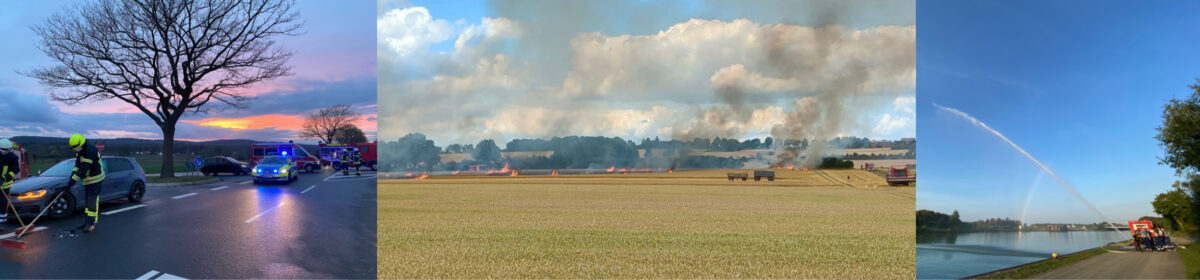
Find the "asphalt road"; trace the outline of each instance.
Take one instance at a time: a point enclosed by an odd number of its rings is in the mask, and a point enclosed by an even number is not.
[[[71,238],[53,238],[54,234],[82,224],[83,211],[64,219],[39,221],[37,226],[45,229],[29,233],[21,239],[29,245],[23,250],[0,247],[0,278],[121,278],[125,279],[218,278],[376,278],[376,181],[374,172],[364,172],[363,176],[344,176],[327,171],[315,174],[301,174],[299,180],[290,184],[254,184],[248,176],[222,176],[222,182],[206,185],[178,187],[149,187],[142,203],[135,204],[122,200],[100,204],[101,217],[95,232]],[[7,237],[17,225],[9,223],[2,237]]]
[[[1184,279],[1186,272],[1185,266],[1177,252],[1145,252],[1117,251],[1099,255],[1031,277],[1033,279]]]

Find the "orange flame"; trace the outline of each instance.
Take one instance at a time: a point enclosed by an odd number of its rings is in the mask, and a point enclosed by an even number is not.
[[[505,164],[503,168],[498,172],[503,173],[508,173],[509,171],[509,165],[507,164]]]
[[[457,175],[462,171],[458,170],[454,170],[456,171],[452,171],[452,175]]]
[[[513,170],[510,175],[510,177],[515,177],[519,175],[519,171],[515,170]]]
[[[556,176],[558,175],[558,171],[556,170],[552,170],[551,175],[552,176]]]
[[[407,174],[406,172],[406,177],[412,177],[414,174],[412,172],[408,172]]]
[[[669,173],[673,173],[673,170],[675,169],[671,168],[666,171]]]
[[[615,166],[611,166],[605,170],[609,173],[610,173],[614,172],[615,168]]]
[[[420,180],[425,179],[429,177],[428,173],[422,173],[420,176],[415,178],[416,180]]]

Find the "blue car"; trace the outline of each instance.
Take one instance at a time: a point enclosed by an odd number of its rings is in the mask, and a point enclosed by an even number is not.
[[[21,217],[30,217],[38,215],[44,209],[49,207],[45,215],[51,218],[59,218],[66,217],[84,207],[84,188],[81,183],[77,183],[67,192],[54,201],[49,201],[65,190],[74,166],[74,159],[69,159],[58,163],[39,175],[15,183],[11,189],[11,199]],[[134,203],[140,202],[146,193],[146,178],[143,170],[133,157],[104,156],[101,161],[106,175],[102,185],[100,201],[105,202],[120,199],[124,199]]]

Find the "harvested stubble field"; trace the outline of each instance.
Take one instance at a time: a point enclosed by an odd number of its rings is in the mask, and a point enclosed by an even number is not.
[[[913,188],[889,188],[878,176],[862,171],[779,171],[776,182],[726,181],[725,170],[674,172],[676,173],[495,177],[435,177],[424,180],[383,180],[379,186],[379,274],[381,278],[876,278],[914,278],[915,255],[913,206],[915,194]]]

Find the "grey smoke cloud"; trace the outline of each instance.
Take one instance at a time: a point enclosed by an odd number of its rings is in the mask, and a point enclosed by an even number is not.
[[[415,131],[427,134],[440,145],[475,142],[488,137],[501,142],[514,138],[536,138],[567,135],[598,135],[636,138],[658,136],[677,139],[781,135],[813,137],[870,131],[875,123],[861,123],[864,118],[878,118],[898,96],[911,95],[915,81],[915,27],[911,16],[865,17],[867,5],[820,1],[816,3],[781,1],[744,3],[731,17],[732,2],[694,2],[553,1],[506,1],[489,3],[492,14],[479,24],[455,26],[456,35],[444,36],[455,42],[453,51],[432,52],[427,45],[405,50],[388,49],[386,36],[411,37],[418,33],[398,33],[380,24],[381,58],[380,69],[380,136],[386,141]],[[424,24],[439,25],[437,11],[424,11],[432,14]],[[400,61],[399,53],[422,53]],[[406,26],[402,29],[421,29],[426,27]],[[787,12],[804,11],[786,17]]]

